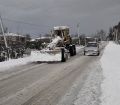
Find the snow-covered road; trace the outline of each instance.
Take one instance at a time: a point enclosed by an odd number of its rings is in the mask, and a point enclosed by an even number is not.
[[[100,101],[101,91],[101,82],[103,78],[102,79],[103,75],[102,77],[102,71],[100,63],[98,59],[94,59],[94,60],[82,74],[81,76],[77,77],[71,88],[69,90],[59,103],[58,105],[99,105]]]
[[[0,75],[0,105],[99,105],[101,102],[101,92],[102,94],[101,87],[101,83],[103,80],[103,74],[100,60],[103,53],[102,49],[101,52],[100,56],[83,56],[83,51],[79,50],[78,54],[75,56],[69,59],[67,62],[63,63],[58,62],[54,64],[48,64],[44,63],[44,64],[29,63],[11,67],[9,69],[5,70],[1,70]]]
[[[0,73],[0,105],[58,105],[77,105],[81,104],[86,105],[90,102],[94,102],[95,103],[89,105],[96,105],[96,103],[99,103],[100,90],[101,76],[102,71],[100,65],[99,61],[102,54],[102,52],[100,56],[83,56],[81,50],[77,55],[71,58],[66,62],[65,63],[47,64],[37,64],[35,63],[18,66],[13,67],[8,70],[2,71]]]

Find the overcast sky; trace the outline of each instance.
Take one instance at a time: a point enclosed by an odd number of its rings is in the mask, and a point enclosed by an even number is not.
[[[76,33],[77,29],[76,29],[78,22],[80,25],[80,32],[88,35],[93,33],[100,29],[103,29],[108,30],[110,26],[112,26],[116,24],[120,21],[120,0],[0,0],[0,11],[4,20],[4,24],[9,27],[9,31],[27,32],[29,33],[30,31],[32,34],[47,33],[48,33],[53,26],[64,25],[68,25],[71,29],[71,33]],[[17,21],[21,21],[25,22],[25,24],[24,23],[16,22]],[[26,24],[27,23],[32,23],[30,24]],[[16,21],[12,21],[12,20],[16,20]]]

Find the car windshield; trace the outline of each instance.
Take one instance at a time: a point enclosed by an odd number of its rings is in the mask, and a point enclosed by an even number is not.
[[[88,42],[87,47],[97,47],[97,43],[89,43]]]

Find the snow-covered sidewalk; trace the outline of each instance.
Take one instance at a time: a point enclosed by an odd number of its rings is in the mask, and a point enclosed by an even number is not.
[[[102,85],[101,84],[102,89],[101,104],[102,105],[120,105],[120,45],[116,45],[115,43],[111,42],[109,42],[109,43],[105,49],[104,53],[101,59],[101,63],[103,71],[104,79]]]

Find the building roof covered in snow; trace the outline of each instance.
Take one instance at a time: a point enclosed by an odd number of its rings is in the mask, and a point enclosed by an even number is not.
[[[21,35],[13,33],[5,33],[5,36],[14,36],[25,37],[24,35]],[[0,36],[4,36],[2,35],[0,34]]]

